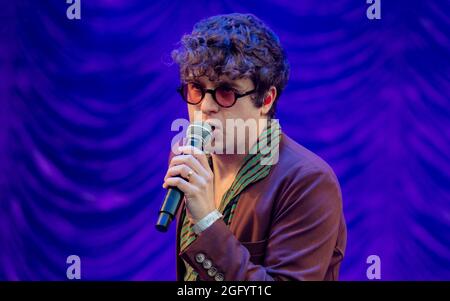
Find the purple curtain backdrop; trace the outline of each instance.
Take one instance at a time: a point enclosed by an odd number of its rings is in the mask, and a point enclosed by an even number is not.
[[[264,20],[279,36],[287,52],[292,68],[290,82],[279,104],[278,117],[285,132],[297,141],[322,156],[334,169],[342,186],[345,214],[348,225],[348,247],[341,271],[341,280],[366,280],[367,256],[379,255],[382,280],[450,280],[450,14],[450,1],[381,1],[381,20],[367,20],[365,0],[340,1],[203,1],[81,0],[81,20],[68,20],[66,0],[16,1],[0,0],[0,280],[66,280],[67,256],[74,254],[81,258],[82,280],[175,280],[175,234],[173,226],[167,235],[156,232],[153,225],[165,191],[161,187],[172,137],[171,124],[174,119],[186,117],[186,107],[174,91],[179,82],[177,66],[170,64],[170,53],[184,32],[189,32],[196,21],[207,16],[233,12],[251,12]]]

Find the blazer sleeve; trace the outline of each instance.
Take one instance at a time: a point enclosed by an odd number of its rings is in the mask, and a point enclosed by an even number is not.
[[[206,258],[221,276],[226,281],[240,281],[244,280],[259,281],[288,280],[323,280],[333,255],[337,240],[342,210],[342,200],[339,185],[336,178],[331,170],[315,170],[306,174],[294,169],[283,183],[279,196],[275,201],[264,261],[262,265],[253,264],[250,260],[251,256],[246,247],[240,243],[221,219],[217,221],[200,234],[194,242],[179,255],[198,272],[200,280],[214,280],[213,273],[208,274],[208,265],[205,267],[202,259]]]

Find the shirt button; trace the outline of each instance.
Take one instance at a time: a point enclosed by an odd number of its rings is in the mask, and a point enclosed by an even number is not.
[[[197,253],[195,257],[196,262],[198,263],[202,263],[205,259],[205,255],[202,253]]]
[[[217,281],[223,281],[224,279],[224,275],[221,273],[217,273],[214,278],[216,282]]]
[[[205,269],[209,269],[212,267],[212,263],[211,260],[207,259],[206,258],[203,262],[203,266]]]
[[[218,270],[214,267],[211,267],[207,272],[210,277],[214,277],[217,273]]]

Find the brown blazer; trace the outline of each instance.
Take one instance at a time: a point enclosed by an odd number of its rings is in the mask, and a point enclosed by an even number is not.
[[[280,144],[279,162],[274,165],[266,178],[249,186],[242,192],[232,220],[228,228],[221,218],[200,234],[195,241],[180,254],[179,241],[181,227],[180,216],[184,209],[184,201],[177,213],[177,280],[183,280],[185,268],[182,258],[191,265],[199,274],[199,280],[250,280],[254,281],[277,280],[337,280],[346,245],[346,227],[343,214],[341,193],[338,181],[331,168],[319,157],[282,133]],[[202,262],[208,259],[213,269],[208,273],[211,268]]]

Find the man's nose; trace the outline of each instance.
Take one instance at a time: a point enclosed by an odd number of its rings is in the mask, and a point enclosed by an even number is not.
[[[219,106],[213,98],[212,94],[210,93],[206,93],[202,102],[201,105],[200,110],[201,108],[202,113],[209,115],[212,113],[217,113],[219,109]]]

